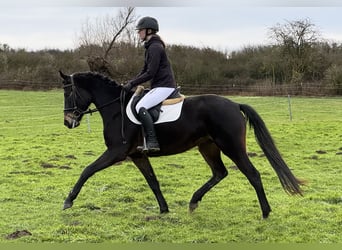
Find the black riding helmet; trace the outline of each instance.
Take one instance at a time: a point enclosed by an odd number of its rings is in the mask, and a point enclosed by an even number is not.
[[[141,18],[138,23],[136,27],[137,30],[146,29],[151,29],[155,32],[157,32],[159,31],[159,27],[158,22],[155,18],[147,16],[142,18]]]

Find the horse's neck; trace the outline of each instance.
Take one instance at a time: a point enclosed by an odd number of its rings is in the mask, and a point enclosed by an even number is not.
[[[100,91],[96,92],[98,93],[93,93],[94,105],[98,108],[99,108],[114,99],[118,97],[115,96],[110,94],[112,92]]]
[[[113,100],[119,96],[116,96],[115,91],[109,86],[108,86],[105,84],[97,82],[98,83],[94,84],[92,88],[90,89],[93,100],[94,105],[98,108]]]
[[[111,119],[113,115],[119,112],[120,112],[121,108],[120,94],[118,90],[113,89],[113,87],[108,86],[105,84],[98,84],[92,89],[93,103],[99,111],[101,115],[104,122],[106,122],[106,119],[110,118]]]

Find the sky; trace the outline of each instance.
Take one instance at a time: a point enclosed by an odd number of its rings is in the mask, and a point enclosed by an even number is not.
[[[126,5],[136,7],[136,13],[137,17],[150,16],[158,19],[160,27],[160,35],[167,44],[175,44],[199,47],[206,47],[227,52],[237,50],[247,46],[264,45],[274,42],[269,37],[269,29],[278,23],[284,24],[288,21],[308,19],[313,23],[320,32],[322,37],[327,40],[342,43],[342,1],[336,0],[243,0],[236,1],[224,0],[141,0],[61,0],[57,1],[47,0],[13,0],[0,2],[0,44],[7,44],[12,48],[23,48],[27,50],[54,49],[72,49],[77,47],[79,35],[83,24],[89,19],[101,18],[107,15],[115,16],[118,10]]]

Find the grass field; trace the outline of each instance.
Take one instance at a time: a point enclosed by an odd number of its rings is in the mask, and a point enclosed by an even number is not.
[[[273,211],[267,220],[263,220],[255,192],[246,179],[227,157],[223,157],[230,175],[208,193],[193,214],[188,214],[188,204],[193,192],[210,177],[210,170],[196,149],[177,155],[151,159],[163,192],[169,204],[170,213],[160,216],[157,202],[143,177],[129,160],[98,173],[87,182],[71,210],[62,211],[63,202],[84,167],[96,159],[105,149],[102,137],[102,125],[99,114],[91,115],[89,124],[84,120],[80,127],[74,130],[69,130],[63,126],[63,93],[57,90],[49,92],[34,92],[0,91],[0,161],[1,165],[0,184],[0,242],[173,242],[177,243],[204,242],[243,242],[250,243],[265,242],[342,243],[342,98],[291,98],[292,121],[289,120],[288,97],[230,97],[236,101],[249,104],[257,110],[265,121],[285,159],[297,177],[308,180],[304,197],[291,197],[284,192],[274,172],[255,141],[252,130],[248,132],[248,151],[254,155],[251,159],[261,174],[267,196]]]

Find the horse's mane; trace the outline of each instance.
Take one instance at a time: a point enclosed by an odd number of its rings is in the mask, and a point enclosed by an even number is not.
[[[115,87],[119,86],[119,84],[114,80],[107,76],[97,72],[93,72],[87,71],[89,72],[79,72],[74,74],[74,77],[85,80],[89,80],[93,79],[95,80],[99,80],[105,84],[110,86]]]

